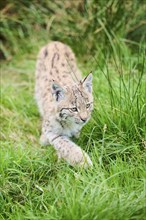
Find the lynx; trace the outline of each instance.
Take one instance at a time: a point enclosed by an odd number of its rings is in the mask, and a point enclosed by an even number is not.
[[[73,52],[70,47],[60,42],[51,42],[40,50],[37,61],[36,69],[36,73],[35,96],[36,100],[42,120],[42,132],[41,136],[40,141],[42,145],[47,145],[51,144],[56,150],[58,158],[62,158],[68,162],[72,166],[80,166],[84,168],[92,166],[92,162],[89,156],[78,146],[69,139],[73,136],[79,137],[79,133],[82,127],[87,123],[90,118],[93,107],[92,84],[92,73],[89,73],[86,77],[82,79],[81,73],[76,64],[75,56]]]

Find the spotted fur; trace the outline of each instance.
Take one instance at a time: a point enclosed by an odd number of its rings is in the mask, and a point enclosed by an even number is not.
[[[76,64],[75,56],[71,49],[66,45],[60,42],[52,42],[47,45],[41,49],[38,56],[36,68],[36,76],[35,95],[39,110],[42,117],[42,134],[40,140],[43,145],[52,144],[56,150],[59,158],[65,159],[71,166],[78,165],[85,167],[92,165],[91,160],[87,154],[78,146],[69,139],[73,136],[78,136],[81,129],[87,122],[90,118],[93,107],[92,84],[92,73],[88,74],[83,80],[81,76],[81,73]]]

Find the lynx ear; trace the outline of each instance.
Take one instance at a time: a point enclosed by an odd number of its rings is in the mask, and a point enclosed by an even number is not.
[[[64,97],[64,90],[63,89],[58,83],[54,82],[52,84],[52,95],[55,96],[56,101],[59,101],[63,99]]]
[[[92,72],[91,72],[83,79],[82,84],[83,86],[87,91],[91,93],[92,91]]]

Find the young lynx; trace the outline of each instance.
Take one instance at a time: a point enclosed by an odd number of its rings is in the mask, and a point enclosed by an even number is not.
[[[75,58],[74,54],[70,48],[66,45],[60,42],[52,42],[42,48],[38,56],[37,64],[36,69],[36,76],[35,95],[36,99],[42,119],[42,134],[40,140],[41,144],[45,145],[52,144],[56,150],[59,158],[65,159],[69,164],[73,166],[77,165],[85,168],[92,165],[92,163],[88,155],[78,146],[68,138],[73,136],[78,137],[81,129],[87,122],[89,120],[93,107],[92,84],[92,72],[83,79],[81,79],[81,73],[77,67]]]

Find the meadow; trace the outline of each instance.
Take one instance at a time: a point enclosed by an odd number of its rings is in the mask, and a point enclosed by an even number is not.
[[[24,1],[11,0],[1,3],[1,37],[2,41],[0,53],[1,63],[1,81],[0,122],[1,126],[0,147],[0,219],[5,220],[94,220],[146,220],[146,82],[146,43],[146,29],[145,12],[146,6],[145,1],[128,1],[124,0],[122,5],[118,0],[64,1],[55,0],[54,2],[45,0],[41,1]],[[86,170],[71,167],[64,161],[58,161],[55,151],[52,146],[42,147],[39,142],[41,127],[41,119],[34,99],[35,69],[37,54],[40,48],[51,40],[58,40],[70,45],[76,55],[79,67],[85,75],[91,71],[93,72],[94,110],[90,121],[82,130],[80,138],[73,140],[89,154],[93,162],[93,168]]]

